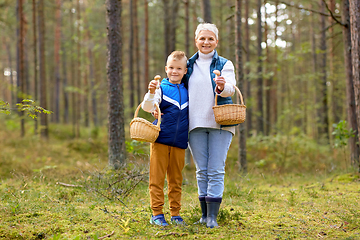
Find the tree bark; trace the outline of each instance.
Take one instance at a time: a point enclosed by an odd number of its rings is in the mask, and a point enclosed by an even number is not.
[[[278,34],[277,32],[279,23],[278,22],[278,8],[279,0],[276,0],[275,4],[276,8],[275,13],[275,21],[274,40],[275,44],[274,55],[273,73],[274,72],[273,80],[271,87],[272,109],[272,117],[271,121],[273,124],[277,124],[278,116],[277,117],[278,112],[277,101],[278,103],[277,96],[278,98],[277,89],[277,82],[278,82],[277,78],[278,76],[277,71],[278,65],[277,67],[278,62],[277,58],[278,46],[277,47]]]
[[[123,90],[122,68],[121,49],[122,45],[121,32],[121,0],[106,0],[107,16],[107,26],[108,48],[107,73],[108,89],[108,126],[109,130],[108,139],[109,151],[108,149],[109,165],[113,168],[117,169],[125,164],[126,153],[125,142],[124,115]]]
[[[135,59],[136,59],[135,64],[135,72],[137,87],[136,86],[137,94],[137,100],[138,104],[142,101],[142,97],[145,93],[142,87],[140,73],[141,75],[140,68],[140,57],[139,36],[138,38],[139,32],[138,20],[137,11],[138,13],[137,6],[137,0],[134,0],[133,5],[133,13],[134,23],[133,21],[134,27],[134,31]]]
[[[258,110],[257,108],[258,113],[257,122],[257,133],[259,134],[263,134],[264,132],[264,124],[263,119],[264,121],[263,106],[263,78],[262,73],[263,75],[262,64],[262,45],[261,47],[262,39],[262,27],[261,12],[261,8],[262,4],[261,0],[256,1],[258,5],[257,12],[257,20],[258,24],[257,29],[257,45],[258,55],[257,53],[258,60],[257,75],[258,73],[257,84],[257,102]]]
[[[41,107],[47,109],[47,89],[46,70],[45,47],[45,29],[44,6],[44,0],[39,0],[38,10],[38,14],[39,38],[39,70],[40,74],[39,78],[40,82],[40,103]],[[48,138],[48,119],[46,114],[42,113],[41,116],[40,122],[41,126],[41,136],[44,138]]]
[[[36,18],[36,4],[35,0],[32,0],[32,13],[33,33],[33,60],[34,64],[33,68],[34,76],[34,90],[33,88],[34,96],[34,100],[37,101],[38,101],[38,79],[37,60],[37,37]],[[35,116],[34,121],[34,134],[37,135],[38,127],[38,120]],[[39,114],[35,113],[36,116],[37,116]]]
[[[250,37],[249,16],[249,1],[251,0],[245,0],[245,39],[246,59],[246,63],[249,64],[250,62]],[[249,103],[251,100],[251,90],[250,71],[250,66],[246,65],[245,69],[246,73],[245,84],[246,89],[245,94],[245,99],[247,99]],[[247,114],[246,119],[247,117],[246,124],[247,136],[250,136],[252,129],[252,109],[254,108],[250,107],[246,109],[247,113],[245,114]]]
[[[163,0],[164,18],[164,32],[165,52],[164,59],[166,59],[169,54],[176,49],[176,36],[177,20],[179,4],[179,1],[175,0],[171,1],[167,0]]]
[[[212,23],[212,22],[211,5],[210,0],[202,0],[203,17],[205,23]]]
[[[62,85],[63,83],[62,90],[64,104],[63,115],[63,122],[66,124],[70,123],[69,122],[69,95],[67,91],[68,84],[67,67],[67,52],[65,47],[65,43],[66,41],[64,31],[60,31],[61,37],[61,49],[62,53],[61,57],[62,65],[62,80],[63,78]],[[62,22],[62,17],[61,20]]]
[[[84,118],[86,123],[87,119],[87,112],[86,114],[87,109],[85,106],[85,101],[83,100],[84,104],[83,105],[83,109],[81,109],[82,105],[82,94],[80,93],[80,89],[81,90],[85,91],[84,92],[83,98],[84,96],[85,98],[87,89],[86,88],[82,89],[82,84],[83,79],[81,65],[81,48],[80,44],[82,40],[81,38],[81,34],[80,30],[81,26],[81,17],[80,0],[76,0],[77,6],[76,4],[77,20],[77,64],[76,62],[77,70],[77,78],[75,82],[75,86],[78,91],[76,93],[77,97],[76,110],[76,137],[80,139],[80,128],[81,110],[84,110]]]
[[[340,101],[335,101],[335,98],[336,100],[338,95],[337,92],[339,91],[338,87],[338,83],[336,77],[334,76],[335,72],[334,68],[335,56],[335,48],[334,29],[335,28],[331,27],[329,29],[329,36],[330,34],[329,43],[329,63],[330,71],[331,89],[329,98],[329,102],[330,112],[333,112],[332,113],[329,117],[329,121],[333,123],[338,123],[341,119],[341,108]],[[333,13],[335,13],[335,0],[329,0],[329,10]],[[329,17],[329,24],[332,26],[335,22],[332,17]],[[329,124],[329,127],[332,128],[332,124]],[[330,137],[331,139],[331,134]]]
[[[241,12],[242,4],[242,0],[236,0],[236,10],[235,15],[236,27],[235,31],[236,35],[235,34],[236,48],[236,56],[237,82],[237,87],[242,91],[244,84],[244,73],[243,69],[242,50],[243,49],[242,44],[242,28],[241,30],[242,22],[242,17]],[[238,155],[240,167],[240,171],[247,174],[247,170],[246,147],[246,137],[245,124],[240,124],[238,128],[238,140],[239,142]]]
[[[350,6],[350,21],[351,37],[351,41],[352,69],[353,75],[354,95],[356,107],[356,115],[358,131],[358,139],[360,142],[360,84],[360,37],[359,39],[360,31],[360,0],[349,0]],[[360,173],[360,162],[357,158],[357,164],[358,170]]]
[[[185,14],[185,52],[187,57],[190,58],[190,41],[189,18],[189,0],[185,0],[184,2]]]
[[[56,20],[55,32],[54,45],[54,49],[55,71],[55,90],[54,99],[55,103],[54,116],[55,114],[54,119],[56,123],[59,123],[60,119],[60,57],[61,29],[61,0],[56,0],[55,20]]]
[[[20,93],[18,96],[19,100],[21,101],[24,99],[26,86],[25,85],[25,66],[24,68],[25,60],[24,44],[25,38],[25,26],[23,10],[23,0],[18,0],[18,7],[19,29],[18,48],[19,53],[18,56],[19,70],[17,76],[18,74],[18,86],[20,86]],[[21,120],[21,137],[25,137],[25,125],[24,112],[20,112]]]
[[[358,137],[358,128],[356,118],[356,111],[354,91],[353,78],[352,70],[351,47],[351,42],[350,19],[349,0],[343,0],[342,3],[342,22],[346,25],[342,29],[343,33],[344,51],[344,56],[346,79],[346,88],[347,116],[347,120],[349,125],[348,127],[354,131],[355,131],[354,136],[350,136],[349,141],[350,159],[352,166],[356,168],[358,161],[360,152],[359,145],[357,141]]]
[[[176,37],[177,21],[179,5],[179,1],[177,0],[173,0],[172,2],[171,9],[172,13],[171,14],[170,31],[170,36],[167,37],[170,37],[170,50],[169,54],[174,51],[176,50]]]
[[[144,72],[143,91],[146,92],[148,87],[149,77],[149,19],[148,4],[148,0],[145,0],[144,7],[144,16],[145,14],[144,21],[145,28],[144,35],[144,39],[145,43],[144,50]]]
[[[90,88],[89,90],[91,94],[91,99],[92,119],[93,123],[95,127],[98,127],[98,116],[97,105],[96,92],[95,85],[94,64],[94,58],[92,53],[93,49],[93,43],[89,27],[89,24],[86,15],[84,15],[84,23],[86,26],[86,41],[88,42],[87,49],[87,57],[89,61],[88,66],[90,84]]]
[[[318,70],[318,62],[317,49],[316,45],[317,45],[315,33],[315,24],[314,13],[311,13],[310,20],[311,21],[310,28],[311,44],[312,62],[313,70],[313,74],[317,74]],[[317,118],[319,117],[316,108],[314,108],[315,110],[311,114],[315,120],[315,121],[312,122],[312,126],[313,138],[318,139],[318,129],[316,126]],[[315,85],[315,90],[313,98],[313,102],[317,103],[318,101],[319,83],[318,85],[316,80]],[[311,5],[311,8],[313,8],[313,5]]]
[[[321,53],[320,54],[320,70],[321,74],[320,89],[320,103],[321,105],[319,111],[319,116],[320,116],[318,129],[319,128],[320,137],[326,142],[330,141],[329,140],[329,135],[328,131],[329,131],[328,108],[327,85],[327,79],[326,64],[327,56],[326,33],[324,30],[326,27],[325,16],[321,15],[320,18],[321,31],[320,46]],[[324,1],[320,0],[321,7],[321,11],[324,13],[325,7]]]
[[[78,122],[76,110],[77,99],[77,95],[74,89],[76,85],[75,74],[75,68],[74,53],[73,55],[74,49],[74,33],[73,12],[72,13],[73,6],[73,0],[70,0],[71,4],[70,11],[70,42],[69,40],[70,47],[69,45],[70,53],[70,65],[71,85],[73,89],[71,92],[71,98],[72,118],[72,132],[74,139],[77,135],[76,131],[77,125],[77,120]]]
[[[265,115],[265,128],[264,135],[268,136],[269,135],[271,131],[270,127],[272,126],[271,121],[271,108],[271,102],[272,98],[271,96],[271,92],[272,80],[273,82],[272,76],[268,75],[265,80],[265,106],[266,104],[265,110],[266,114]],[[266,45],[266,72],[268,73],[272,70],[271,66],[270,55],[270,48],[267,42],[268,42],[268,35],[269,27],[267,23],[267,17],[268,19],[266,8],[266,0],[264,0],[265,12],[264,33],[264,41]]]
[[[170,53],[171,53],[170,45],[170,35],[169,37],[171,30],[170,31],[171,18],[171,14],[169,10],[169,0],[163,0],[162,3],[163,1],[164,19],[164,44],[165,48],[164,57],[165,60]]]
[[[135,98],[134,69],[133,67],[134,63],[134,34],[133,21],[134,16],[133,11],[133,0],[129,0],[129,19],[130,23],[129,42],[128,56],[129,56],[128,60],[129,68],[129,75],[130,95],[130,109],[134,110],[135,102]],[[132,116],[132,112],[131,110],[131,114]]]

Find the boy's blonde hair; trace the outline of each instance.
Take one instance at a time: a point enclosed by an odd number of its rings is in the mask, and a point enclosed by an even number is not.
[[[178,61],[181,60],[185,60],[185,64],[186,66],[187,59],[186,54],[182,51],[174,51],[168,56],[167,61],[167,62],[171,59]]]
[[[198,38],[199,33],[203,30],[207,30],[213,32],[215,34],[216,38],[217,41],[218,39],[218,29],[215,24],[207,23],[200,23],[197,27],[196,31],[195,32],[195,39],[199,39]]]

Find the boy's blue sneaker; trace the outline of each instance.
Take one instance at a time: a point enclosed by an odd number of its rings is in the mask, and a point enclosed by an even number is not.
[[[183,220],[181,216],[172,216],[171,218],[171,222],[172,224],[181,225],[186,225],[185,221]]]
[[[166,221],[164,215],[165,214],[158,214],[160,215],[153,216],[151,217],[150,222],[152,224],[162,226],[169,226],[169,225]]]

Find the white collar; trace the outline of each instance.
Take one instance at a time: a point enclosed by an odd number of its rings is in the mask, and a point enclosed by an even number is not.
[[[213,51],[207,54],[202,53],[199,51],[198,50],[199,55],[199,59],[203,61],[207,61],[212,59],[215,53],[215,50],[213,50]]]

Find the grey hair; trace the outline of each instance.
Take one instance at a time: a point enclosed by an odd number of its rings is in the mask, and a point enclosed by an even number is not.
[[[196,31],[195,32],[195,39],[197,39],[199,34],[202,30],[207,30],[213,32],[215,34],[217,41],[218,39],[218,29],[215,24],[207,23],[200,23],[197,27]]]

